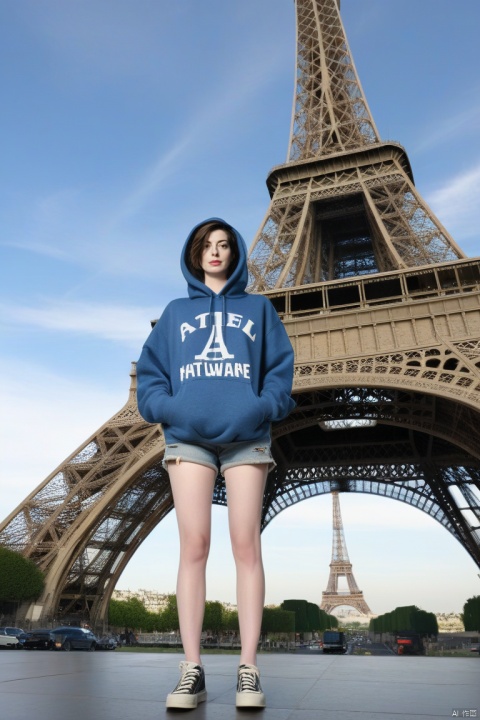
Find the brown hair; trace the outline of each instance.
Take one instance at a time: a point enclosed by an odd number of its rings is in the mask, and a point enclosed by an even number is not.
[[[189,243],[186,255],[186,264],[191,273],[198,279],[203,282],[204,278],[204,272],[202,268],[202,257],[205,244],[212,232],[216,230],[223,230],[227,234],[228,242],[232,253],[232,257],[227,274],[229,278],[238,264],[239,256],[239,252],[236,237],[232,227],[225,223],[218,221],[210,221],[198,227]]]

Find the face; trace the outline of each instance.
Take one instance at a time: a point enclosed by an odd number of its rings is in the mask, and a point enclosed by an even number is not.
[[[205,278],[216,278],[220,280],[226,280],[229,266],[232,259],[232,253],[227,234],[224,230],[218,229],[211,232],[205,241],[202,256],[201,266],[205,274]]]

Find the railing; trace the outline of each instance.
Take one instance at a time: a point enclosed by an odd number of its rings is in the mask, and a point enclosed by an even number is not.
[[[270,299],[280,316],[284,319],[292,317],[304,317],[314,314],[329,314],[336,311],[360,309],[365,309],[386,304],[404,303],[409,301],[443,297],[453,294],[461,294],[480,290],[480,258],[475,258],[375,274],[364,275],[349,279],[344,279],[267,291],[263,293]]]

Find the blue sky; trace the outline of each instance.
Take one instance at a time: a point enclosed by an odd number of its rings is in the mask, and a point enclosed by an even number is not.
[[[131,361],[137,358],[151,319],[159,315],[166,301],[185,292],[178,261],[179,250],[191,226],[210,215],[225,217],[251,242],[268,206],[266,172],[286,159],[293,92],[295,48],[295,21],[293,0],[209,0],[0,0],[0,63],[2,78],[0,193],[0,306],[2,393],[0,472],[0,518],[4,517],[66,457],[126,402]],[[342,0],[342,17],[367,100],[383,140],[399,140],[409,154],[417,187],[468,256],[480,255],[477,226],[480,183],[480,84],[477,53],[480,18],[479,0]],[[430,611],[460,611],[466,598],[480,592],[478,569],[457,541],[428,516],[401,503],[356,494],[341,498],[347,542],[357,581],[373,611],[386,612],[399,604],[414,603]],[[331,550],[331,504],[329,496],[306,501],[281,514],[264,533],[268,603],[299,595],[317,603],[327,583]],[[175,582],[176,531],[172,514],[151,534],[124,573],[117,587],[173,591]],[[208,581],[208,598],[234,602],[234,574],[226,534],[226,511],[214,507],[214,534]]]

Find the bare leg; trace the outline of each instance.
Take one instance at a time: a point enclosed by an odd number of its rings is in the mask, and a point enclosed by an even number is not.
[[[260,635],[265,593],[265,582],[261,551],[260,530],[262,505],[268,466],[263,464],[238,466],[226,470],[224,474],[226,483],[230,534],[237,575],[237,601],[242,649],[240,663],[256,665],[256,653]]]
[[[200,643],[206,596],[206,565],[210,547],[212,494],[217,473],[213,469],[193,463],[185,462],[178,463],[168,462],[168,469],[174,501],[180,540],[180,558],[176,589],[180,629],[186,660],[200,664]]]

